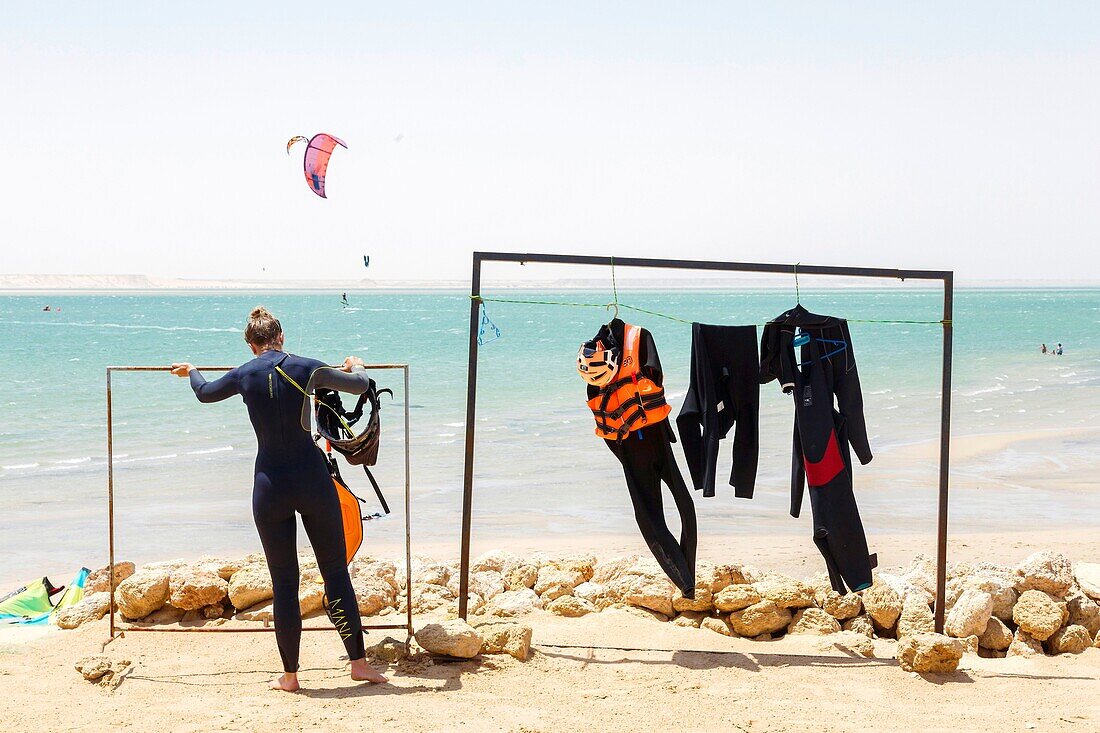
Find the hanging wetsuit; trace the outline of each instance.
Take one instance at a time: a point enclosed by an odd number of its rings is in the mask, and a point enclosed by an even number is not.
[[[814,315],[797,306],[766,325],[761,341],[761,382],[779,379],[784,392],[794,396],[795,408],[791,494],[791,516],[799,517],[805,485],[809,485],[815,543],[825,559],[832,587],[839,593],[869,588],[877,558],[868,552],[866,537],[853,493],[850,445],[863,465],[872,459],[863,410],[862,396],[847,321],[833,317]],[[795,329],[801,332],[797,347]]]
[[[298,596],[300,579],[296,541],[296,513],[300,514],[324,582],[328,613],[341,637],[350,660],[363,659],[365,652],[358,606],[346,564],[344,532],[339,499],[323,454],[302,425],[309,423],[309,400],[276,371],[277,365],[298,384],[358,394],[365,392],[370,382],[365,371],[343,372],[318,361],[276,351],[267,351],[209,384],[197,369],[190,372],[190,383],[201,403],[216,402],[240,394],[246,404],[258,444],[252,500],[254,518],[267,561],[273,585],[273,609],[277,643],[285,672],[297,672],[302,624]]]
[[[675,460],[671,445],[676,439],[667,418],[670,409],[664,399],[662,369],[653,338],[647,330],[615,320],[601,328],[595,339],[622,345],[620,366],[613,382],[601,388],[588,385],[588,402],[596,420],[596,432],[622,464],[627,485],[640,531],[655,558],[671,581],[678,587],[686,598],[694,598],[697,530],[693,501]],[[678,542],[665,524],[661,482],[669,487],[681,520],[681,536]]]
[[[759,458],[759,364],[756,326],[718,326],[693,323],[689,389],[676,422],[694,488],[706,497],[715,496],[716,467],[720,442],[736,424],[733,442],[733,464],[729,484],[735,488],[735,497],[752,498]]]

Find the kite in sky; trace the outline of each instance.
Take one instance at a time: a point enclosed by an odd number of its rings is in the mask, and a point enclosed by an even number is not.
[[[308,142],[304,157],[303,168],[306,181],[315,194],[323,198],[327,198],[325,192],[325,179],[328,163],[337,144],[346,149],[347,145],[340,139],[325,133],[319,133],[310,138],[299,136],[292,137],[287,144],[287,150],[288,156],[292,146],[298,141]]]

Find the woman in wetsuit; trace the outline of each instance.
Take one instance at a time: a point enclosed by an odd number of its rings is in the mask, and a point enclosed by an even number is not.
[[[299,582],[295,513],[300,514],[323,580],[330,616],[342,617],[338,629],[351,662],[351,676],[355,681],[386,682],[386,678],[367,664],[356,598],[346,565],[343,526],[337,493],[321,452],[302,425],[309,425],[309,401],[286,377],[310,391],[319,387],[361,395],[370,384],[360,358],[348,356],[341,368],[332,368],[319,361],[284,353],[284,335],[279,321],[264,308],[253,309],[243,336],[256,357],[212,382],[207,382],[198,370],[188,363],[172,364],[172,374],[188,378],[200,403],[218,402],[239,394],[247,406],[258,444],[252,501],[253,513],[273,584],[273,609],[277,643],[285,673],[270,684],[273,689],[298,691],[297,669],[302,625],[298,598]]]

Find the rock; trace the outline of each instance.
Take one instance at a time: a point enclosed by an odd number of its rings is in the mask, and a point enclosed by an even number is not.
[[[927,603],[926,598],[923,594],[917,593],[906,597],[901,615],[898,620],[897,629],[897,636],[899,640],[907,636],[925,633],[934,633],[935,623],[933,614]]]
[[[240,569],[232,575],[228,585],[228,595],[233,606],[238,609],[249,608],[273,597],[272,583],[269,570],[266,564],[251,564]]]
[[[220,603],[227,597],[228,583],[216,574],[208,570],[199,569],[181,568],[171,574],[169,582],[169,601],[175,606],[184,610],[196,610],[209,605]]]
[[[994,606],[992,596],[988,593],[972,588],[967,588],[962,593],[947,616],[945,624],[945,631],[948,635],[958,638],[962,638],[979,635],[983,633],[992,614]]]
[[[637,617],[649,620],[655,620],[663,623],[670,621],[670,617],[653,610],[640,606],[623,605],[616,607],[616,611]]]
[[[1091,599],[1095,601],[1100,601],[1100,563],[1086,563],[1082,562],[1075,565],[1075,574],[1076,580],[1082,592]]]
[[[754,641],[764,642],[773,640],[773,635],[769,633],[765,633],[751,638]]]
[[[1019,594],[1015,588],[1013,578],[1007,569],[1000,569],[1001,573],[991,574],[981,571],[966,579],[967,587],[986,592],[991,596],[993,603],[992,614],[1003,621],[1009,621],[1012,617],[1012,610],[1018,598]]]
[[[754,584],[756,590],[762,598],[773,601],[778,607],[790,609],[805,608],[814,605],[814,591],[812,587],[794,578],[776,573],[767,576],[762,580]]]
[[[1013,612],[1013,620],[1019,628],[1040,642],[1047,640],[1063,625],[1063,609],[1051,596],[1040,590],[1026,590],[1021,594]]]
[[[109,574],[110,570],[109,565],[92,572],[85,581],[85,593],[89,594],[101,592],[110,592],[111,587]],[[116,589],[125,579],[135,574],[135,565],[131,561],[115,562],[114,569],[114,585]]]
[[[478,631],[461,619],[449,619],[441,621],[425,624],[415,632],[416,641],[425,649],[434,654],[462,658],[474,658],[480,651],[484,640]]]
[[[579,617],[597,611],[597,608],[589,602],[572,596],[562,596],[551,601],[544,606],[546,610],[557,615],[567,617]]]
[[[699,628],[703,619],[708,617],[707,613],[691,611],[685,611],[674,618],[671,622],[674,625],[687,628]]]
[[[639,561],[639,556],[635,555],[630,555],[609,559],[596,565],[593,575],[589,580],[605,585],[612,581],[621,577],[628,569],[633,567]]]
[[[779,607],[774,601],[765,599],[744,609],[732,612],[729,617],[729,621],[734,630],[741,636],[754,637],[767,633],[773,633],[784,629],[791,623],[792,615],[788,609]]]
[[[796,612],[788,628],[788,634],[802,634],[825,635],[841,632],[841,625],[835,618],[821,608],[805,608]]]
[[[863,635],[869,638],[873,638],[874,634],[874,629],[873,622],[869,615],[863,614],[843,622],[842,627],[843,631],[852,631]]]
[[[201,609],[201,615],[206,620],[212,620],[222,618],[225,613],[225,606],[220,603],[207,606]]]
[[[141,623],[152,625],[165,625],[177,623],[181,621],[186,612],[169,604],[165,604],[159,609],[153,612],[140,620]]]
[[[675,614],[671,599],[676,589],[654,560],[641,560],[632,565],[630,569],[607,584],[608,592],[614,597],[618,597],[628,605],[650,609],[670,618]]]
[[[690,599],[686,598],[679,589],[675,590],[672,597],[672,605],[674,610],[679,612],[688,611],[698,611],[705,612],[713,609],[713,594],[705,583],[697,583],[694,590],[694,598]]]
[[[565,570],[547,565],[539,569],[534,591],[541,597],[544,602],[550,601],[565,595],[572,595],[576,586],[584,581],[580,572]]]
[[[116,600],[120,613],[124,618],[133,620],[143,618],[159,609],[167,602],[169,594],[169,570],[147,570],[143,568],[140,572],[135,573],[121,582],[117,589]]]
[[[506,569],[510,568],[519,562],[519,558],[514,554],[505,550],[499,550],[490,551],[481,555],[473,560],[470,566],[470,571],[471,575],[478,572],[489,571],[503,575]]]
[[[579,553],[550,559],[544,564],[573,575],[576,579],[574,585],[593,580],[597,559],[594,555]]]
[[[324,584],[316,581],[320,578],[319,571],[303,571],[300,576],[298,594],[300,616],[305,617],[323,610],[324,594]]]
[[[508,570],[503,576],[506,590],[512,591],[527,588],[533,588],[537,581],[539,569],[537,565],[532,564],[528,562],[520,562]]]
[[[274,620],[273,609],[273,602],[268,600],[246,609],[238,611],[234,616],[234,620],[260,622],[271,622]]]
[[[1064,653],[1079,654],[1092,645],[1093,638],[1085,627],[1078,625],[1070,625],[1057,631],[1050,639],[1051,652],[1058,654]]]
[[[862,604],[868,614],[878,626],[884,629],[891,629],[899,619],[903,608],[902,600],[895,590],[886,583],[876,582],[872,587],[862,592]]]
[[[380,560],[369,558],[362,558],[354,560],[352,578],[371,578],[383,582],[391,588],[395,596],[403,591],[405,586],[397,576],[397,568],[394,562],[386,560]]]
[[[377,643],[366,648],[366,654],[369,659],[395,664],[408,658],[410,654],[408,644],[388,636]]]
[[[700,628],[707,629],[725,636],[735,636],[735,633],[731,627],[730,623],[723,617],[712,617],[708,616],[700,620]]]
[[[471,592],[476,593],[487,601],[506,590],[504,578],[499,572],[487,570],[473,573],[470,578],[469,588]]]
[[[1005,623],[995,616],[991,616],[983,632],[979,637],[979,647],[992,650],[999,651],[1007,650],[1012,642],[1013,638],[1013,633],[1005,624]]]
[[[934,559],[919,553],[912,560],[908,569],[900,576],[902,581],[906,586],[918,589],[931,601],[936,597],[936,565]]]
[[[127,660],[114,661],[101,655],[82,658],[75,664],[75,668],[87,681],[95,683],[102,687],[109,688],[114,688],[121,684],[123,672],[131,666],[131,662]]]
[[[72,629],[90,621],[95,621],[104,617],[110,611],[110,592],[103,591],[85,595],[79,603],[61,610],[54,617],[57,626],[63,629]]]
[[[228,560],[221,558],[210,556],[202,556],[193,565],[195,568],[211,572],[223,580],[228,581],[236,571],[245,565],[251,563],[240,560]],[[261,556],[258,562],[264,562]]]
[[[574,596],[590,603],[598,609],[601,609],[611,605],[612,601],[607,595],[605,587],[601,584],[592,581],[588,581],[577,586],[574,590]]]
[[[961,639],[964,645],[964,653],[977,654],[980,646],[979,641],[979,637],[976,635],[971,635]]]
[[[451,576],[451,570],[447,565],[422,558],[415,558],[412,567],[412,582],[415,587],[421,585],[430,585],[447,586]]]
[[[831,635],[820,643],[819,648],[823,651],[838,650],[842,652],[867,658],[874,658],[874,645],[873,640],[863,633],[852,631],[842,631]]]
[[[455,595],[448,587],[432,584],[413,585],[413,611],[418,614],[427,613],[446,606],[457,599]],[[376,582],[363,580],[363,589],[365,594],[373,593],[381,593],[381,586]],[[364,598],[368,606],[377,604],[385,598],[381,596],[369,602],[368,597]],[[353,588],[358,580],[357,577],[353,582]]]
[[[815,599],[818,605],[830,615],[838,621],[844,621],[858,616],[863,609],[861,598],[855,593],[841,594],[831,588],[826,589],[816,589],[815,594]]]
[[[1065,597],[1074,582],[1074,573],[1070,561],[1059,553],[1045,550],[1030,555],[1016,569],[1018,579],[1016,586],[1019,591],[1036,590],[1058,597]]]
[[[1069,613],[1068,623],[1082,626],[1088,630],[1091,635],[1095,635],[1100,629],[1100,605],[1082,592],[1074,588],[1067,597],[1067,609]]]
[[[739,611],[761,601],[761,597],[753,585],[729,585],[723,589],[714,597],[713,604],[716,609],[726,612]]]
[[[955,671],[964,652],[965,646],[962,641],[944,635],[932,633],[914,633],[899,640],[897,657],[902,669],[909,672],[928,673],[945,673]]]
[[[523,615],[542,607],[542,602],[538,596],[533,590],[525,588],[521,590],[507,591],[496,596],[481,609],[482,614],[500,617],[511,617]]]
[[[1021,629],[1017,629],[1012,641],[1007,650],[1006,657],[1030,657],[1044,654],[1041,642],[1040,642]]]
[[[1100,632],[1098,632],[1095,638],[1094,642],[1094,646],[1098,648],[1100,648]]]
[[[496,622],[492,623],[480,624],[475,628],[481,635],[483,640],[481,652],[487,654],[496,654],[505,653],[521,661],[526,661],[530,656],[532,637],[532,630],[529,626],[514,622]]]
[[[351,580],[358,609],[362,616],[372,616],[378,614],[382,609],[393,606],[395,599],[395,594],[392,586],[383,579],[376,576],[359,574]],[[415,595],[414,597],[414,611],[415,609]],[[447,600],[453,600],[453,597]]]

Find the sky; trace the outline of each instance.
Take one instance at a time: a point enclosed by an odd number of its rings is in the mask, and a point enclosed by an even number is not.
[[[452,3],[23,3],[6,9],[0,32],[0,126],[9,173],[0,179],[0,273],[133,274],[191,278],[350,278],[447,280],[467,277],[474,249],[945,269],[967,279],[1100,279],[1100,3],[1016,2],[532,3],[512,1]],[[334,133],[349,144],[332,156],[325,201],[310,193],[301,174],[301,147],[288,157],[286,140],[318,132]]]

